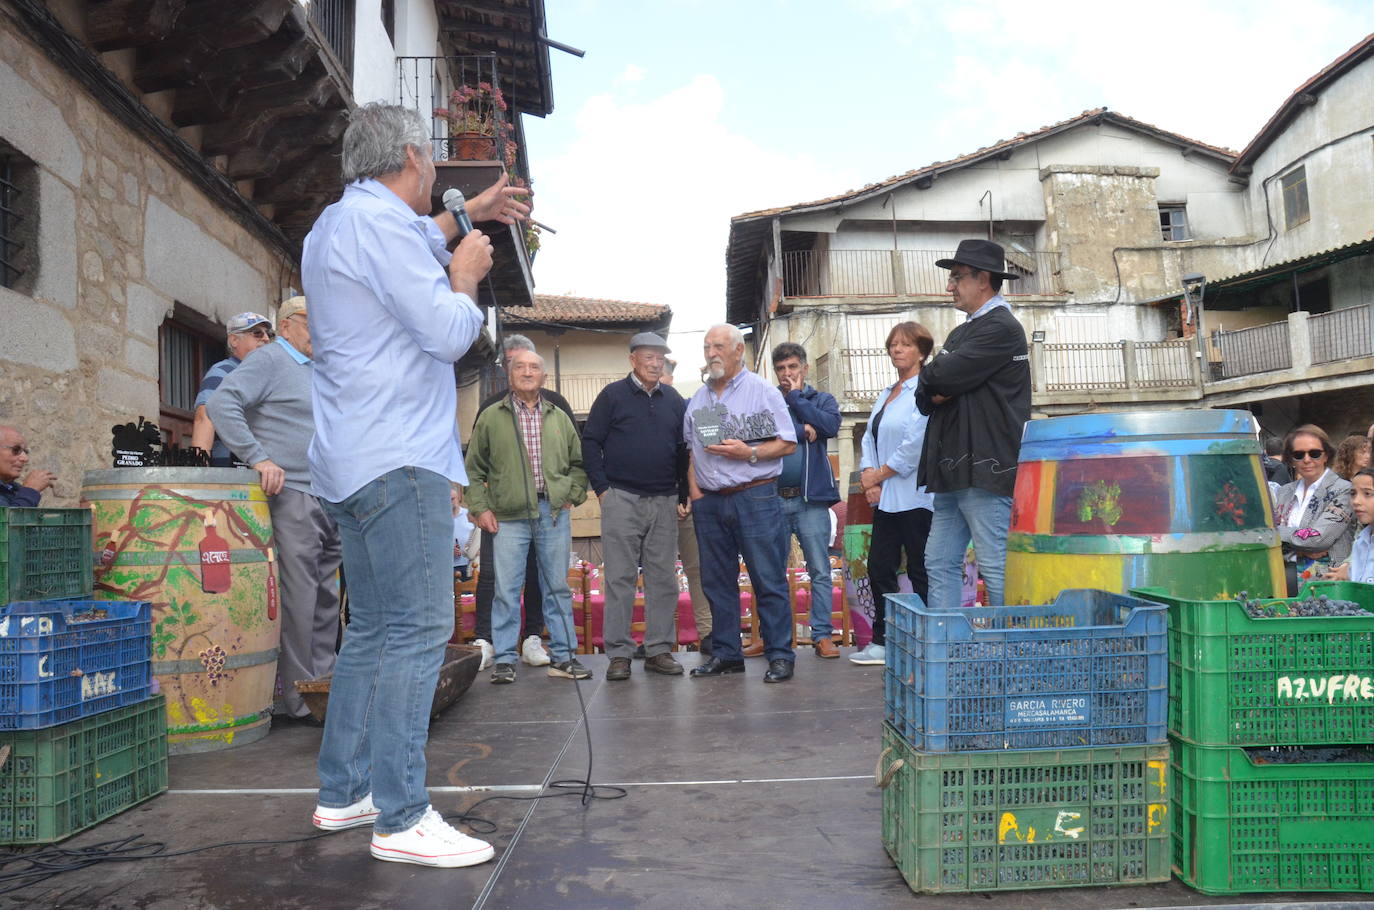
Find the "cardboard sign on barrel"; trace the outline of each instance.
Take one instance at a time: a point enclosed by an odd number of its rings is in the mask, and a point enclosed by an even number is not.
[[[169,749],[174,753],[209,751],[254,741],[268,734],[280,630],[276,607],[272,530],[267,501],[254,472],[227,468],[150,468],[87,471],[82,498],[92,506],[97,598],[153,602],[152,670],[166,699]]]
[[[1232,410],[1185,410],[1095,414],[1037,420],[1026,424],[1019,461],[1007,553],[1005,596],[1008,604],[1048,604],[1064,589],[1093,588],[1122,593],[1134,587],[1158,586],[1179,597],[1204,600],[1225,599],[1243,590],[1257,597],[1283,593],[1283,564],[1253,419],[1248,412]]]

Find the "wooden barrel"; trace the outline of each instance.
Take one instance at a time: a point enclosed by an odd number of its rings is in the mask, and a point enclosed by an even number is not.
[[[270,514],[255,472],[229,468],[132,468],[86,472],[82,495],[93,511],[96,598],[147,600],[153,604],[152,671],[166,699],[169,750],[173,753],[212,751],[255,741],[267,735],[273,699],[280,629]]]
[[[860,471],[855,471],[850,474],[849,492],[847,500],[843,538],[845,592],[856,644],[861,648],[871,641],[874,612],[873,599],[868,577],[867,560],[871,538],[872,508],[867,502],[860,484]]]
[[[1121,593],[1134,586],[1161,586],[1178,598],[1222,600],[1242,591],[1261,596],[1283,595],[1283,565],[1253,419],[1248,412],[1229,409],[1096,414],[1031,421],[1024,430],[1008,542],[1005,597],[1008,604],[1049,604],[1065,588],[1096,588]]]

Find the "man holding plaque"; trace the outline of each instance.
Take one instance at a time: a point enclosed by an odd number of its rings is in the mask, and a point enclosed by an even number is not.
[[[683,432],[692,454],[688,480],[701,563],[703,587],[712,612],[711,657],[690,672],[694,678],[745,672],[739,632],[738,560],[742,554],[752,583],[769,665],[763,681],[774,684],[792,678],[795,656],[791,646],[791,611],[785,573],[789,537],[778,497],[776,479],[781,474],[782,458],[796,450],[796,434],[785,401],[777,389],[743,366],[744,340],[738,328],[728,325],[714,325],[705,335],[704,350],[709,380],[687,403]]]

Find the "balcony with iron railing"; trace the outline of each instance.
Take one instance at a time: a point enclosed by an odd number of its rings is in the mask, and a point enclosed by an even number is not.
[[[513,175],[518,169],[518,147],[514,138],[514,114],[509,111],[502,90],[497,59],[492,56],[447,56],[443,57],[397,57],[398,103],[419,111],[429,122],[435,160],[490,160],[502,162]]]
[[[916,296],[945,296],[949,271],[935,265],[936,261],[952,257],[955,251],[933,250],[803,250],[782,253],[783,293],[785,297]],[[1008,270],[1021,276],[1018,280],[1006,282],[1003,286],[1004,295],[1028,295],[1055,296],[1063,293],[1058,274],[1059,253],[1052,251],[1013,251],[1007,253]]]
[[[309,19],[324,39],[345,73],[352,79],[353,74],[355,35],[355,0],[309,0],[307,6]]]

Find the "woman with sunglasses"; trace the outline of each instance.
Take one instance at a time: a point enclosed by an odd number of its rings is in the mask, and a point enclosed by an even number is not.
[[[1275,507],[1275,522],[1282,545],[1287,578],[1288,596],[1296,596],[1299,581],[1319,578],[1347,560],[1351,550],[1354,532],[1350,482],[1342,479],[1328,467],[1336,452],[1327,434],[1316,425],[1306,424],[1291,430],[1285,441],[1283,459],[1297,478],[1280,488]]]

